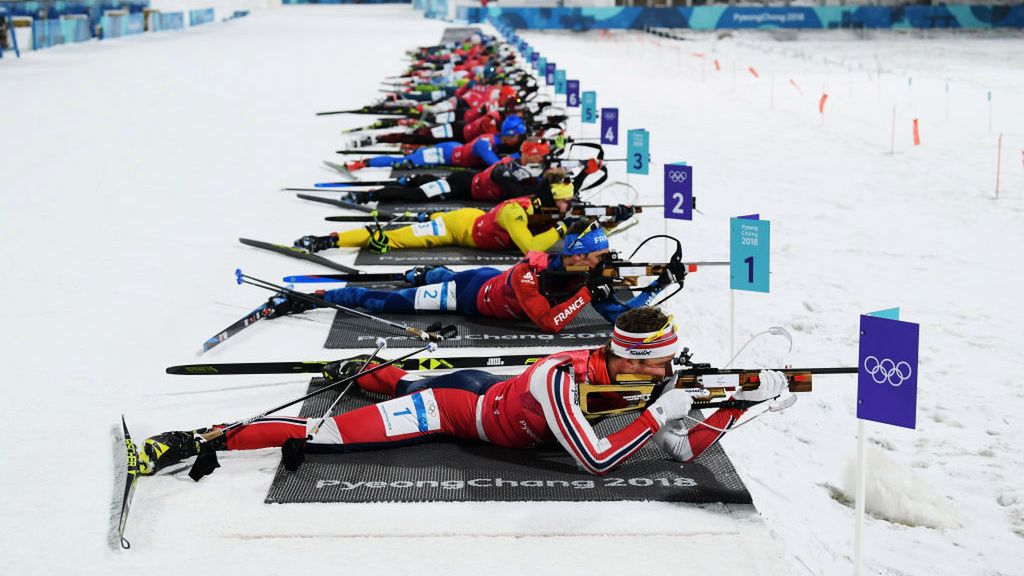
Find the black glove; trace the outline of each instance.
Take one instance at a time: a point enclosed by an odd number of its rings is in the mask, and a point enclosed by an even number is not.
[[[306,250],[310,253],[314,253],[320,251],[337,247],[338,237],[337,233],[333,233],[327,236],[319,236],[307,235],[298,239],[293,243],[294,247]]]
[[[656,284],[659,288],[664,288],[677,283],[683,285],[687,272],[687,268],[685,264],[681,262],[669,262],[664,268],[660,275],[657,277]]]
[[[613,293],[612,283],[611,279],[607,278],[600,274],[592,274],[587,283],[587,287],[591,295],[593,301],[601,301],[609,299]]]
[[[613,216],[614,222],[622,222],[627,220],[635,214],[635,209],[631,206],[629,206],[620,204],[613,207],[614,212]]]

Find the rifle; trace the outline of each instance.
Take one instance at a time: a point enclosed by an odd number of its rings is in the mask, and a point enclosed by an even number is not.
[[[588,419],[603,418],[627,412],[643,410],[659,397],[663,392],[673,388],[683,389],[694,398],[693,408],[748,408],[759,402],[726,399],[739,390],[755,390],[760,386],[759,374],[761,369],[722,369],[713,367],[708,363],[692,363],[690,349],[685,347],[675,359],[665,378],[659,378],[643,375],[619,375],[615,384],[607,385],[580,384],[580,407]],[[796,368],[787,367],[780,370],[787,378],[789,393],[804,393],[812,391],[813,374],[857,374],[858,367]],[[786,408],[795,401],[795,397],[783,402]]]

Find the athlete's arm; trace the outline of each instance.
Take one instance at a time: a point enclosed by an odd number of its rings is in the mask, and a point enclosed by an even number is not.
[[[563,223],[535,235],[528,228],[528,215],[523,207],[519,203],[511,202],[501,208],[496,219],[498,224],[507,231],[513,241],[524,255],[530,251],[537,251],[542,252],[547,250],[561,238],[560,227],[564,228]]]
[[[541,404],[548,425],[557,440],[577,461],[587,471],[596,475],[604,475],[633,455],[658,431],[659,422],[647,409],[631,423],[621,430],[603,438],[599,437],[584,416],[579,405],[579,392],[574,377],[571,360],[566,357],[552,356],[542,360],[534,371],[529,383],[531,395]]]
[[[517,301],[536,326],[549,333],[559,333],[590,301],[590,292],[584,287],[564,301],[553,305],[548,300],[539,290],[537,272],[528,266],[518,266],[511,272],[509,280]]]
[[[619,315],[628,310],[639,307],[648,305],[657,295],[662,290],[657,285],[657,280],[655,280],[643,291],[639,292],[636,296],[624,303],[618,300],[613,293],[607,298],[599,301],[597,300],[592,301],[592,306],[606,319],[613,324]]]
[[[473,146],[473,152],[488,166],[496,163],[501,160],[496,154],[493,149],[490,138],[480,138]]]

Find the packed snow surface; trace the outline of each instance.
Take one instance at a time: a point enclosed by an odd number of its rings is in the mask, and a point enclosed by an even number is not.
[[[267,505],[262,502],[280,454],[272,450],[225,455],[220,470],[197,485],[180,472],[140,480],[128,529],[132,551],[111,551],[106,544],[112,491],[111,430],[124,412],[136,438],[246,417],[305,391],[305,377],[191,378],[166,376],[164,366],[194,362],[201,342],[256,306],[267,293],[233,284],[234,268],[269,279],[317,268],[239,245],[239,235],[280,242],[329,231],[324,209],[277,190],[332,178],[320,165],[339,146],[339,130],[367,122],[367,117],[314,117],[315,111],[352,108],[375,100],[383,77],[403,72],[403,50],[437,42],[446,24],[424,19],[407,6],[309,6],[254,12],[249,18],[182,31],[61,47],[0,61],[0,98],[5,137],[0,140],[0,233],[3,282],[0,341],[1,415],[6,431],[1,480],[4,572],[9,574],[226,572],[449,573],[588,573],[658,572],[838,574],[851,572],[853,517],[843,474],[856,446],[855,377],[824,377],[789,411],[765,416],[723,440],[760,511],[652,503]],[[688,260],[728,259],[728,217],[756,212],[773,223],[771,294],[736,293],[736,345],[771,326],[785,326],[796,339],[791,353],[780,338],[761,337],[737,360],[737,366],[847,366],[856,363],[858,314],[899,305],[903,320],[921,323],[920,384],[917,431],[867,424],[872,446],[886,456],[870,471],[872,488],[891,497],[866,521],[866,567],[879,574],[1022,574],[1024,449],[1019,441],[1024,388],[1017,376],[1023,311],[1017,288],[1024,237],[1024,58],[1018,37],[745,33],[662,41],[637,33],[527,33],[523,36],[598,96],[598,106],[618,106],[623,127],[651,130],[652,174],[628,178],[646,204],[661,199],[661,163],[683,161],[694,164],[699,213],[694,221],[664,223],[655,209],[613,243],[627,253],[650,233],[666,230],[682,240]],[[669,306],[697,360],[723,364],[730,355],[730,295],[726,270],[706,267]],[[256,325],[205,356],[206,361],[325,359],[337,355],[321,348],[332,314],[320,311]],[[998,135],[1003,134],[999,198],[995,199]],[[572,122],[574,135],[596,136],[597,127]],[[913,146],[912,119],[917,118],[921,145]],[[932,517],[920,518],[921,502],[934,506]],[[613,178],[626,181],[622,164],[613,164]]]

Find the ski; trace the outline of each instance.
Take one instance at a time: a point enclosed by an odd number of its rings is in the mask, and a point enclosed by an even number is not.
[[[302,361],[298,362],[265,362],[179,365],[166,368],[166,373],[176,375],[239,375],[305,373],[320,373],[327,361]],[[516,355],[498,356],[431,358],[409,358],[396,365],[407,371],[456,369],[469,368],[530,366],[545,355]]]
[[[328,167],[336,171],[344,177],[354,182],[358,182],[358,178],[342,164],[325,160],[323,163]]]
[[[407,153],[398,148],[393,149],[354,149],[338,150],[334,153],[341,155],[404,155]]]
[[[332,269],[351,274],[359,274],[358,270],[335,262],[324,257],[313,254],[299,248],[283,245],[269,243],[245,238],[239,238],[240,242],[246,245],[263,249],[279,253],[288,256],[313,262]]]
[[[130,543],[124,536],[128,516],[139,472],[138,455],[137,447],[132,440],[123,415],[122,416],[123,440],[125,451],[126,472],[124,488],[117,533],[120,540],[120,544],[123,549],[130,549]]]
[[[383,211],[361,204],[344,200],[328,198],[299,193],[296,196],[301,199],[322,203],[370,214],[375,213],[382,219],[391,219],[398,215],[387,211]]]
[[[405,273],[372,273],[348,274],[330,274],[296,275],[288,276],[284,277],[282,281],[286,283],[314,283],[337,282],[378,282],[401,281],[405,280]]]
[[[353,215],[331,216],[323,218],[325,221],[340,222],[361,222],[365,223],[374,222],[374,218],[368,214],[366,215]],[[377,214],[382,218],[388,218],[391,222],[396,223],[412,222],[413,223],[422,222],[415,213],[404,214],[395,214],[391,217],[382,213]]]
[[[244,317],[233,323],[222,331],[205,341],[202,348],[202,354],[208,351],[257,321],[268,316],[274,312],[269,302],[255,309]]]
[[[363,186],[387,186],[385,185],[400,183],[398,180],[387,180],[368,181],[348,182],[331,182],[315,183],[314,188],[331,188],[340,187]]]

